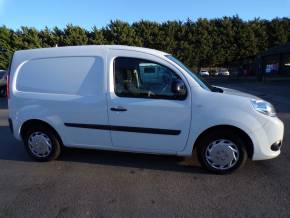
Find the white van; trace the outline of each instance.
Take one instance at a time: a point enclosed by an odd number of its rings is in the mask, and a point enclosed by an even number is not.
[[[282,122],[277,118],[273,106],[269,103],[254,96],[224,88],[212,87],[200,79],[178,60],[169,54],[151,49],[123,46],[79,46],[73,47],[48,48],[18,51],[14,53],[9,72],[8,85],[9,123],[14,135],[18,140],[23,140],[29,154],[38,161],[48,161],[57,158],[60,154],[63,146],[93,149],[99,149],[187,156],[191,156],[196,149],[201,166],[215,173],[229,173],[242,166],[248,157],[253,160],[271,159],[279,155],[282,143],[284,127]]]

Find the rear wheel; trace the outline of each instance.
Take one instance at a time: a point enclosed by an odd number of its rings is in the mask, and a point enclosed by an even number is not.
[[[23,135],[24,139],[24,143],[27,151],[31,157],[38,161],[48,161],[53,160],[58,158],[61,152],[61,143],[60,141],[54,132],[49,128],[43,125],[39,125],[39,126],[28,127],[25,131]]]
[[[6,87],[2,87],[1,89],[0,87],[0,96],[2,97],[6,97],[7,93],[6,95]]]
[[[218,131],[215,131],[208,134],[202,138],[197,146],[197,152],[198,158],[202,166],[206,169],[212,172],[219,174],[223,174],[230,173],[234,171],[243,166],[247,159],[247,152],[245,148],[245,144],[241,137],[235,133],[228,132],[226,133]]]

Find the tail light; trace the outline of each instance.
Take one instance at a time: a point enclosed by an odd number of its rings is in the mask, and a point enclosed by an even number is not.
[[[7,75],[6,78],[6,95],[8,99],[10,96],[10,73],[12,65],[13,57],[13,53],[12,55],[8,69]]]
[[[10,96],[10,72],[8,72],[6,78],[6,95],[8,99]]]

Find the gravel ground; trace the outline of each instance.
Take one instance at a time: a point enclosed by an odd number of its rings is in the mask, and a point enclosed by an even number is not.
[[[290,83],[227,82],[219,85],[237,89],[257,95],[272,102],[278,110],[278,116],[285,122],[285,138],[282,153],[278,158],[271,160],[254,162],[248,161],[244,168],[234,174],[221,176],[210,174],[201,169],[195,157],[191,159],[185,159],[177,157],[136,154],[113,152],[78,150],[66,150],[59,160],[47,163],[37,163],[30,159],[26,153],[22,144],[14,139],[10,133],[7,121],[7,105],[4,99],[0,100],[0,217],[121,217],[278,217],[290,217],[290,151],[288,146],[290,142]]]

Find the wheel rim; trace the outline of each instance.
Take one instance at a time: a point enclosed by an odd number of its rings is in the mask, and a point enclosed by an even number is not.
[[[41,132],[34,132],[29,136],[28,143],[29,148],[33,155],[34,155],[41,158],[49,156],[52,150],[52,144],[50,139],[45,133]]]
[[[209,165],[214,168],[220,170],[226,170],[231,168],[235,165],[236,165],[239,159],[240,153],[238,148],[236,144],[229,140],[225,139],[220,139],[212,142],[207,146],[206,153],[206,160]]]

